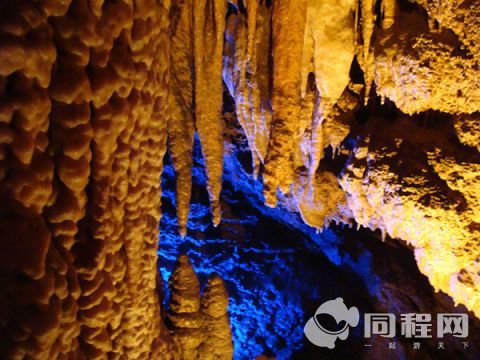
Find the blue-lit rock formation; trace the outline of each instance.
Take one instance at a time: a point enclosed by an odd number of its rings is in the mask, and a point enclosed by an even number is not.
[[[159,269],[164,280],[169,279],[178,253],[188,254],[203,286],[211,272],[216,272],[225,280],[230,296],[229,311],[233,335],[235,359],[253,359],[261,355],[283,359],[314,359],[320,356],[333,356],[329,350],[315,347],[306,340],[303,334],[303,326],[322,302],[342,296],[348,304],[357,306],[361,312],[391,312],[396,314],[398,323],[401,313],[412,312],[428,313],[466,311],[464,307],[455,307],[448,296],[434,293],[426,278],[419,272],[411,250],[395,240],[380,241],[381,235],[362,229],[358,231],[348,227],[335,226],[318,233],[303,222],[298,213],[292,212],[283,205],[273,209],[263,205],[261,183],[248,174],[250,161],[243,134],[230,123],[225,145],[226,149],[222,196],[222,223],[216,228],[212,225],[200,146],[196,143],[194,154],[192,203],[187,235],[182,239],[178,231],[175,204],[175,173],[167,157],[163,178],[162,219],[160,228]],[[363,338],[362,321],[346,342],[338,342],[334,355],[338,357],[375,358],[388,352],[389,339],[375,338],[369,341]],[[395,351],[390,350],[390,357],[400,359],[416,355],[416,351],[428,358],[439,355],[436,340],[422,341],[422,350],[412,350],[412,341],[397,336]],[[472,315],[470,325],[469,349],[465,353],[460,339],[447,339],[445,352],[457,358],[476,358],[480,352],[475,340],[479,324]],[[165,295],[165,305],[168,298],[168,291]]]

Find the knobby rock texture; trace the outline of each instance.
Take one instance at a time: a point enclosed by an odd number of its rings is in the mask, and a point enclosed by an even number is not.
[[[244,129],[252,155],[252,175],[262,179],[266,204],[274,207],[279,202],[300,213],[306,223],[319,229],[333,221],[375,229],[413,245],[419,266],[437,290],[442,290],[480,316],[480,185],[479,120],[480,2],[473,0],[275,0],[271,1],[169,0],[22,0],[0,2],[0,282],[0,359],[194,358],[206,353],[213,358],[227,358],[231,355],[225,286],[218,277],[212,276],[200,301],[196,279],[187,260],[180,256],[177,274],[189,286],[171,280],[172,292],[181,298],[171,301],[168,318],[175,329],[169,331],[162,319],[157,287],[156,254],[160,213],[160,177],[167,144],[177,175],[177,206],[180,234],[186,233],[191,189],[192,147],[197,132],[204,157],[213,223],[221,222],[220,197],[224,150],[222,108],[225,87],[235,103],[235,117]],[[208,329],[218,329],[217,347],[200,337],[185,335],[198,332],[197,316]],[[340,170],[325,166],[325,160],[334,156],[348,157]],[[358,118],[368,110],[363,124]]]
[[[169,4],[153,1],[9,1],[0,3],[0,125],[1,129],[0,214],[0,280],[2,291],[0,299],[0,359],[127,359],[166,358],[174,356],[173,344],[160,318],[159,300],[155,292],[160,193],[159,182],[167,134],[166,129],[169,41]]]

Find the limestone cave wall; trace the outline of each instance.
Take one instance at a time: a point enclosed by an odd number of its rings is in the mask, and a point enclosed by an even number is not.
[[[160,318],[159,300],[156,296],[156,254],[160,213],[160,177],[167,136],[166,126],[169,42],[168,28],[169,18],[168,4],[154,1],[1,1],[0,6],[0,122],[1,126],[0,225],[0,274],[2,292],[0,303],[0,359],[51,359],[160,358],[166,358],[174,353]]]

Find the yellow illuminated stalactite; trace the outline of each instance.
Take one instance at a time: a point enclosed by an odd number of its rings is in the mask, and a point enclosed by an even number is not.
[[[295,0],[266,2],[244,1],[245,8],[225,20],[227,5],[223,0],[181,1],[170,7],[170,1],[45,0],[34,2],[2,2],[0,15],[0,139],[0,276],[5,295],[2,299],[0,358],[162,359],[200,356],[232,357],[227,311],[228,300],[223,282],[213,275],[202,298],[190,261],[182,256],[171,280],[172,294],[169,316],[174,328],[172,339],[162,321],[155,286],[162,163],[168,140],[177,178],[177,206],[180,234],[185,235],[190,201],[193,134],[197,130],[205,162],[214,224],[221,222],[220,196],[223,161],[222,74],[236,105],[236,113],[248,139],[255,170],[263,175],[266,204],[275,206],[279,188],[307,223],[319,229],[330,222],[357,223],[414,245],[418,265],[434,286],[480,315],[478,227],[479,220],[478,115],[480,107],[478,31],[480,8],[477,3],[462,7],[455,1],[416,0],[428,13],[429,18],[458,36],[446,36],[430,30],[423,13],[402,11],[395,0],[381,1],[381,27],[375,27],[374,1]],[[319,165],[330,145],[335,155],[350,132],[363,85],[353,83],[349,75],[354,54],[364,72],[366,101],[373,81],[378,95],[391,101],[405,114],[435,110],[454,115],[450,127],[420,128],[406,114],[390,123],[371,116],[339,178]],[[204,338],[205,328],[219,330],[218,337]],[[404,157],[404,150],[417,149],[420,156]],[[362,44],[355,49],[355,31],[362,35]],[[402,163],[402,174],[393,164]]]
[[[307,30],[312,43],[310,50],[313,64],[313,72],[319,96],[318,102],[312,118],[311,131],[310,160],[308,167],[312,181],[321,160],[324,156],[324,149],[330,145],[325,139],[323,130],[326,119],[333,116],[334,107],[342,95],[350,80],[349,73],[354,55],[354,26],[353,21],[354,1],[345,1],[339,2],[331,0],[327,1],[309,0],[307,11]],[[335,34],[334,38],[331,34]]]
[[[237,16],[238,27],[236,35],[238,40],[235,44],[236,48],[236,62],[240,65],[238,77],[236,80],[237,92],[233,95],[240,100],[236,102],[237,116],[245,131],[252,153],[252,161],[254,168],[258,171],[260,159],[258,157],[258,151],[256,150],[255,133],[255,120],[260,114],[256,113],[255,104],[257,100],[252,93],[257,86],[252,80],[255,79],[255,60],[256,52],[254,46],[255,37],[256,33],[258,2],[254,0],[246,2],[247,19],[245,21],[242,15]]]
[[[365,94],[364,103],[367,104],[369,99],[371,86],[374,79],[373,78],[372,62],[371,43],[372,37],[374,30],[376,17],[375,10],[375,0],[360,0],[361,4],[360,8],[361,12],[361,25],[363,43],[362,48],[363,47],[361,64],[364,71],[365,87]]]
[[[266,155],[270,130],[271,117],[270,98],[270,48],[264,44],[269,44],[271,33],[271,8],[263,4],[259,4],[255,1],[248,1],[246,8],[247,16],[240,12],[229,16],[227,20],[226,36],[227,40],[224,51],[225,59],[223,72],[224,80],[231,94],[235,101],[237,118],[244,130],[252,152],[252,162],[254,170],[254,176],[257,177]]]
[[[223,100],[222,67],[223,44],[225,25],[226,9],[227,3],[223,0],[201,0],[193,2],[194,32],[195,82],[195,124],[199,137],[205,162],[205,169],[207,177],[207,186],[209,194],[213,223],[217,226],[221,220],[220,196],[223,168],[223,131],[222,110]]]
[[[302,54],[303,42],[303,36],[305,29],[306,12],[307,0],[296,1],[274,2],[272,13],[272,54],[275,61],[273,67],[272,109],[273,111],[272,130],[265,162],[264,181],[264,193],[266,205],[275,206],[277,202],[276,192],[280,186],[284,192],[288,190],[293,181],[292,176],[292,149],[294,136],[296,135],[298,124],[297,120],[300,112],[300,99],[301,69],[302,57],[297,54]],[[289,16],[293,12],[297,16]]]
[[[171,78],[169,95],[170,99],[168,122],[169,149],[176,174],[176,203],[179,232],[183,237],[186,233],[186,225],[188,221],[191,193],[191,177],[193,156],[192,152],[194,139],[193,98],[193,77],[192,70],[194,65],[193,46],[193,2],[189,0],[174,6],[172,10],[178,12],[178,20],[171,25],[171,47],[170,58]]]
[[[297,136],[298,142],[296,145],[293,160],[293,165],[296,169],[304,167],[308,169],[310,165],[312,122],[315,112],[319,105],[320,100],[318,91],[315,83],[315,79],[312,73],[309,73],[308,82],[305,86],[304,95],[302,96],[301,109],[299,116]]]

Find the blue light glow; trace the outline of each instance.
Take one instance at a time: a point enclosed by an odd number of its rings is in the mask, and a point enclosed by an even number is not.
[[[375,275],[370,272],[370,258],[360,250],[357,257],[353,258],[341,250],[343,241],[336,232],[328,229],[319,234],[302,222],[298,215],[280,208],[272,209],[263,205],[261,184],[238,170],[240,165],[235,157],[227,157],[225,162],[224,183],[222,195],[223,221],[218,228],[211,227],[208,200],[205,188],[205,177],[198,144],[194,150],[193,193],[187,236],[182,240],[178,234],[175,210],[175,176],[172,165],[167,161],[163,177],[163,209],[159,253],[160,272],[165,281],[169,278],[177,255],[183,252],[189,255],[203,286],[209,273],[216,272],[226,281],[230,296],[229,312],[235,349],[235,359],[252,359],[260,355],[274,356],[278,359],[288,359],[304,345],[303,326],[316,306],[326,298],[338,296],[341,288],[343,292],[365,292],[364,283],[368,283],[368,291],[373,292],[377,291]],[[335,283],[339,278],[343,282],[339,285]]]

